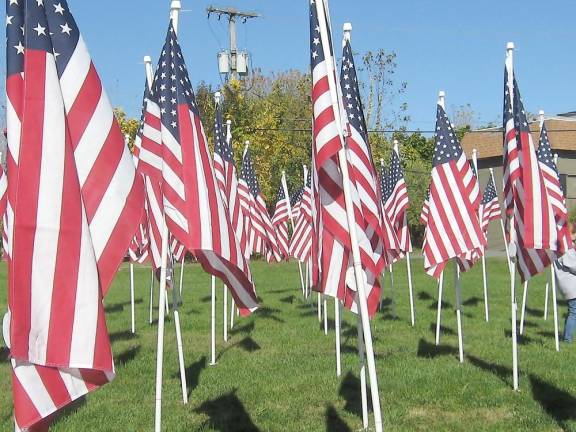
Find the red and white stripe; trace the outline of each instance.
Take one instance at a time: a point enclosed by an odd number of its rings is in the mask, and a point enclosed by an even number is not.
[[[290,255],[302,262],[308,262],[311,254],[313,227],[312,206],[312,188],[306,184],[304,190],[301,200],[299,202],[299,214],[296,220],[294,231],[290,243]]]

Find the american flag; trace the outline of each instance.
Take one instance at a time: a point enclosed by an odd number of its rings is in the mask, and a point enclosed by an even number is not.
[[[504,142],[508,149],[506,155],[514,154],[514,158],[506,156],[504,160],[505,183],[504,191],[509,191],[510,200],[507,204],[507,229],[510,245],[509,250],[511,255],[515,257],[518,270],[523,281],[529,280],[533,276],[543,271],[555,259],[563,254],[562,232],[558,230],[555,211],[550,198],[541,166],[536,153],[519,89],[513,70],[507,61],[505,77],[505,98],[504,121],[508,122],[507,102],[512,105],[515,139],[510,141],[506,133]],[[511,93],[512,99],[508,100]]]
[[[283,184],[280,184],[277,196],[277,199],[274,213],[272,219],[272,223],[275,229],[278,243],[279,251],[282,257],[288,260],[289,254],[289,234],[288,229],[289,211],[288,207],[289,203],[284,190]]]
[[[481,224],[483,232],[487,233],[489,224],[491,221],[500,219],[502,215],[500,204],[492,176],[491,176],[488,182],[484,191],[481,203],[482,208],[481,212],[482,216]]]
[[[290,255],[302,262],[307,262],[311,255],[313,226],[312,205],[312,195],[311,172],[308,172],[307,180],[305,186],[302,190],[302,195],[299,201],[299,211],[290,243]]]
[[[219,189],[222,195],[224,202],[228,209],[231,223],[240,246],[246,259],[250,258],[250,252],[244,225],[244,218],[241,206],[241,201],[238,189],[238,182],[236,166],[234,160],[232,148],[232,137],[229,131],[225,134],[223,127],[222,114],[222,107],[220,102],[217,102],[216,109],[214,135],[214,166]]]
[[[156,172],[152,170],[148,185],[153,188],[152,195],[158,200],[150,208],[150,213],[161,221],[164,214],[169,233],[197,258],[205,271],[222,279],[231,290],[236,303],[245,315],[258,306],[249,268],[234,232],[229,215],[218,186],[204,131],[185,63],[173,25],[170,23],[147,104],[142,146],[153,157],[147,160],[141,151],[141,161],[152,167],[157,165]],[[151,236],[160,234],[152,231]]]
[[[130,243],[128,251],[130,260],[135,263],[143,264],[148,260],[149,256],[149,247],[148,228],[147,213],[145,210],[141,221],[137,228],[136,234]]]
[[[243,162],[241,172],[241,178],[239,184],[239,193],[246,221],[247,229],[247,238],[252,252],[261,254],[265,256],[269,262],[273,260],[277,261],[281,261],[281,257],[275,230],[267,210],[265,201],[260,189],[253,163],[250,149],[247,147],[243,157]]]
[[[521,174],[518,149],[516,139],[517,132],[515,128],[514,113],[512,102],[513,96],[509,83],[513,78],[513,72],[507,58],[504,74],[504,92],[503,115],[504,144],[503,159],[503,185],[505,214],[507,218],[511,218],[514,211],[514,194],[513,184],[517,181]],[[510,223],[505,224],[507,237],[510,235]]]
[[[102,301],[127,250],[141,216],[144,202],[142,183],[138,182],[131,156],[83,39],[65,0],[8,0],[7,5],[7,22],[8,164],[10,176],[8,228],[10,247],[9,280],[9,340],[13,377],[14,413],[17,431],[47,423],[49,415],[114,378],[114,366]]]
[[[429,187],[426,193],[425,200],[424,200],[421,212],[419,219],[421,224],[426,226],[428,223],[430,199],[430,187]]]
[[[540,135],[537,157],[543,177],[546,189],[555,217],[558,233],[558,250],[561,255],[573,247],[568,226],[568,213],[566,205],[565,195],[560,181],[560,177],[551,148],[545,124],[543,124]]]
[[[432,178],[430,186],[428,222],[425,234],[425,243],[423,249],[426,273],[438,278],[449,260],[453,258],[468,259],[475,250],[478,254],[486,243],[486,239],[481,229],[477,213],[474,207],[471,194],[474,189],[473,182],[477,182],[470,165],[459,143],[456,135],[442,106],[438,104],[437,108],[436,131],[436,139],[433,159]]]
[[[357,311],[355,282],[347,285],[346,273],[352,268],[350,230],[356,230],[360,251],[362,265],[367,277],[366,291],[369,314],[373,315],[377,309],[380,292],[378,277],[384,264],[382,253],[381,232],[375,224],[380,223],[371,216],[379,214],[378,204],[375,198],[376,182],[372,167],[368,173],[358,173],[359,168],[365,166],[366,149],[359,148],[362,144],[367,145],[360,134],[361,128],[349,125],[350,138],[347,143],[351,148],[348,155],[344,147],[344,136],[337,118],[347,112],[350,123],[355,120],[349,114],[361,114],[361,104],[352,94],[343,96],[353,106],[346,112],[340,105],[343,101],[337,96],[338,90],[332,78],[336,75],[330,36],[328,12],[324,1],[310,1],[310,38],[312,81],[313,123],[314,139],[313,144],[314,166],[317,179],[314,183],[318,192],[314,206],[319,212],[313,211],[315,218],[315,229],[313,253],[313,286],[324,294],[341,299],[347,308]],[[349,228],[344,197],[344,188],[340,162],[351,173],[349,183],[355,223]],[[371,202],[370,213],[363,214],[369,199]],[[370,184],[359,184],[364,179],[369,180],[364,174],[370,177]],[[325,51],[330,54],[328,59],[325,55]],[[367,198],[363,193],[373,195]]]
[[[290,201],[292,213],[292,219],[297,220],[300,214],[300,211],[301,201],[304,194],[304,187],[300,187],[290,198]]]
[[[388,175],[386,179],[387,186],[386,195],[383,200],[383,210],[391,222],[398,241],[399,250],[403,253],[411,252],[412,248],[408,223],[408,216],[407,211],[409,204],[409,198],[403,171],[401,166],[398,146],[395,142],[393,150]]]

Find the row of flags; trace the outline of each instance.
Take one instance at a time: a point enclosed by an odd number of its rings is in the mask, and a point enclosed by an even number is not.
[[[398,145],[394,146],[389,167],[375,168],[360,96],[360,89],[349,38],[344,39],[341,69],[337,71],[326,2],[310,1],[310,55],[312,78],[313,128],[312,162],[303,187],[290,197],[283,178],[273,215],[269,215],[258,182],[249,146],[244,151],[240,173],[233,159],[231,128],[224,129],[221,102],[216,103],[214,153],[210,153],[189,75],[174,27],[171,21],[154,76],[145,86],[141,125],[131,154],[115,119],[113,111],[66,0],[7,0],[7,175],[0,173],[0,208],[6,229],[3,234],[9,269],[7,331],[12,367],[15,424],[18,431],[44,424],[59,409],[114,378],[114,366],[102,301],[127,250],[133,261],[151,260],[155,268],[160,268],[164,230],[168,232],[169,254],[179,261],[188,250],[207,272],[224,280],[243,315],[258,309],[258,303],[249,265],[252,254],[259,253],[272,262],[291,256],[311,264],[312,284],[318,292],[337,298],[354,313],[360,310],[354,267],[362,266],[369,316],[376,314],[381,291],[379,278],[385,268],[412,251],[407,212],[409,201]],[[536,153],[511,65],[507,61],[505,73],[504,122],[504,186],[507,241],[524,281],[542,270],[571,247],[565,201],[545,127]],[[431,181],[420,219],[426,226],[423,254],[426,272],[437,278],[452,258],[466,271],[485,251],[487,223],[502,217],[493,177],[481,195],[477,173],[465,155],[441,103],[437,106],[435,147]]]

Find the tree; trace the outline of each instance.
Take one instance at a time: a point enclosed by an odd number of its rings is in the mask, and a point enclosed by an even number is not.
[[[121,130],[124,136],[129,135],[129,144],[130,151],[133,151],[134,141],[140,125],[139,119],[128,118],[125,112],[121,107],[116,107],[118,108],[114,108],[114,113],[117,120],[119,124]]]

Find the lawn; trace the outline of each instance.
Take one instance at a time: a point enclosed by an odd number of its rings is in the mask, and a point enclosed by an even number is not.
[[[509,278],[504,260],[490,259],[488,265],[490,292],[491,322],[484,322],[480,267],[462,276],[465,359],[464,365],[458,362],[452,277],[446,277],[441,347],[434,346],[434,329],[437,293],[435,280],[423,275],[421,260],[414,260],[414,282],[416,297],[416,327],[410,327],[407,280],[403,263],[395,266],[394,309],[391,303],[389,284],[385,288],[385,308],[372,322],[383,413],[386,431],[511,431],[535,431],[576,430],[576,347],[563,345],[560,353],[554,352],[553,319],[543,320],[544,280],[541,276],[532,284],[528,302],[526,332],[520,343],[520,392],[512,392],[510,332]],[[294,263],[272,265],[253,263],[253,271],[262,308],[249,318],[239,318],[228,342],[224,344],[222,334],[222,287],[218,284],[218,365],[209,367],[210,315],[209,278],[197,265],[187,265],[181,314],[189,390],[189,404],[182,405],[174,327],[171,314],[166,325],[163,417],[164,431],[356,431],[362,428],[361,422],[355,316],[346,311],[343,318],[343,372],[339,379],[335,373],[333,320],[328,337],[324,335],[317,320],[315,305],[304,300],[300,291],[297,267]],[[148,294],[150,269],[141,267],[136,268],[137,335],[130,335],[129,276],[128,267],[122,267],[106,300],[107,320],[114,351],[117,373],[115,381],[78,402],[57,420],[52,431],[145,431],[153,428],[156,342],[156,326],[148,325]],[[0,353],[0,431],[12,430],[10,376],[6,349],[2,347]],[[5,291],[0,296],[0,309],[5,310]],[[561,321],[565,312],[565,303],[560,302]],[[333,317],[334,305],[330,300],[329,315]],[[1,276],[5,279],[5,267],[1,267]]]

